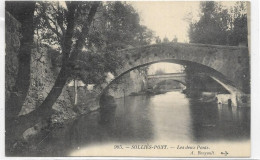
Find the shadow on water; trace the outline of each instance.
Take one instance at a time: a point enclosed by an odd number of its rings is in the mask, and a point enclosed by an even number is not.
[[[152,139],[153,136],[152,125],[148,118],[152,116],[149,112],[149,101],[146,96],[140,96],[133,98],[129,97],[117,99],[118,100],[114,101],[113,97],[108,96],[101,100],[101,108],[97,111],[92,112],[77,119],[63,128],[57,128],[49,135],[37,146],[37,151],[28,153],[29,156],[64,156],[69,155],[70,152],[81,148],[93,145],[100,145],[109,143],[138,142],[146,141]]]
[[[229,105],[210,103],[201,102],[194,100],[190,99],[190,114],[192,121],[192,129],[193,141],[199,142],[206,141],[241,141],[250,139],[250,108],[246,107],[242,108],[232,107],[227,106]]]
[[[108,96],[101,100],[101,108],[97,111],[82,116],[71,123],[64,128],[57,129],[46,138],[37,148],[37,154],[34,156],[66,156],[72,151],[93,145],[101,145],[110,143],[114,144],[133,143],[145,143],[159,141],[171,142],[176,141],[204,142],[224,141],[238,141],[250,139],[250,108],[234,108],[219,104],[201,102],[195,99],[187,98],[183,93],[174,91],[163,94],[152,96],[139,95],[116,99],[112,97]]]
[[[149,111],[149,101],[147,96],[127,97],[116,99],[115,102],[112,96],[107,96],[104,100],[100,100],[106,103],[101,102],[100,117],[100,124],[104,126],[109,129],[111,134],[110,136],[114,142],[130,142],[145,141],[151,139],[153,134],[152,129],[152,124],[149,118],[152,116]]]

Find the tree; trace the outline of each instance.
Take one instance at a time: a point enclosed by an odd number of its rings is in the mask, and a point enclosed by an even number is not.
[[[201,2],[200,7],[201,13],[199,21],[195,22],[191,22],[189,28],[189,34],[190,42],[193,43],[213,44],[222,45],[239,45],[239,43],[243,43],[247,44],[247,19],[246,2],[237,2],[235,6],[228,9],[223,9],[221,2],[209,1],[207,2]]]
[[[18,20],[21,24],[21,35],[22,37],[20,41],[20,49],[18,55],[18,71],[15,85],[11,94],[9,98],[6,102],[6,110],[5,114],[6,118],[6,141],[10,137],[12,137],[15,132],[15,126],[10,127],[7,123],[14,122],[20,111],[27,94],[29,88],[30,82],[30,68],[31,52],[33,44],[33,36],[34,30],[33,21],[35,6],[35,2],[14,2],[10,1],[6,3],[6,10]]]
[[[82,48],[85,42],[85,38],[87,37],[90,27],[100,2],[90,2],[90,4],[85,4],[90,7],[83,7],[84,5],[79,6],[79,2],[66,2],[67,8],[65,15],[66,23],[64,24],[60,23],[58,19],[56,19],[57,25],[55,22],[49,23],[53,20],[48,19],[45,24],[47,23],[48,29],[52,31],[58,41],[59,42],[62,54],[62,63],[60,71],[57,77],[54,85],[50,92],[46,98],[40,106],[39,106],[33,111],[27,114],[18,117],[14,120],[10,122],[7,128],[7,135],[13,137],[13,141],[17,138],[21,138],[23,132],[27,129],[33,126],[37,123],[44,119],[48,118],[53,113],[52,106],[55,102],[59,96],[66,82],[70,72],[71,72],[71,68],[70,63],[76,59]],[[75,27],[77,26],[77,16],[80,12],[84,12],[88,14],[87,15],[83,23],[81,30],[82,30],[82,34],[76,37],[74,34]],[[49,37],[50,41],[54,39]],[[44,15],[40,15],[45,19]],[[31,25],[34,24],[30,20]],[[46,11],[45,14],[49,14]],[[58,24],[60,29],[58,29]],[[73,39],[75,41],[73,44]],[[45,9],[43,6],[43,10]],[[66,30],[65,26],[66,24]]]
[[[19,63],[17,79],[14,87],[14,91],[11,95],[9,100],[7,100],[6,115],[8,118],[13,117],[13,115],[17,115],[19,112],[23,104],[23,102],[27,94],[30,82],[30,58],[33,41],[33,33],[34,29],[33,24],[33,19],[35,7],[35,2],[31,2],[27,3],[19,2],[15,3],[10,1],[6,3],[6,11],[7,11],[17,19],[21,24],[21,42],[20,49],[18,55]]]
[[[228,16],[229,18],[228,12],[226,9],[222,9],[222,7],[219,3],[212,1],[209,1],[205,2],[201,2],[200,4],[201,16],[199,21],[194,23],[190,24],[189,34],[190,42],[193,43],[214,44],[224,45],[227,44],[228,26]]]
[[[122,49],[127,48],[133,46],[138,46],[150,44],[152,36],[152,32],[144,26],[140,25],[140,19],[138,14],[131,5],[127,4],[128,3],[116,2],[112,2],[105,5],[104,6],[102,16],[103,16],[102,20],[103,25],[103,29],[101,29],[106,31],[102,33],[105,38],[105,41],[104,41],[107,45],[107,50]]]
[[[85,47],[88,49],[81,53],[77,61],[85,61],[77,65],[79,69],[76,76],[80,77],[86,83],[93,83],[98,85],[103,83],[106,77],[105,74],[109,72],[116,76],[116,69],[122,64],[121,55],[118,55],[116,51],[122,49],[140,46],[150,44],[153,38],[153,34],[151,30],[144,26],[140,25],[140,20],[139,16],[132,6],[126,3],[118,2],[110,2],[108,3],[104,3],[100,6],[99,11],[97,14],[98,18],[94,18],[88,40]]]
[[[237,2],[235,6],[231,8],[230,15],[231,27],[230,32],[228,41],[229,40],[228,44],[231,45],[238,45],[241,43],[245,44],[247,47],[248,43],[248,34],[247,19],[247,15],[246,2],[244,2],[240,1],[242,2]]]
[[[139,16],[132,7],[126,3],[116,2],[103,3],[97,2],[76,2],[66,2],[66,8],[58,2],[36,2],[36,12],[34,18],[34,23],[36,27],[35,36],[38,41],[37,45],[39,48],[43,46],[53,48],[48,51],[57,49],[52,53],[61,54],[55,62],[59,62],[60,70],[57,76],[53,87],[43,102],[31,112],[25,115],[19,116],[15,115],[15,119],[8,126],[12,126],[10,131],[15,130],[14,137],[21,138],[22,133],[27,129],[34,126],[37,123],[50,117],[53,113],[52,106],[60,95],[64,86],[68,79],[79,77],[87,83],[92,83],[101,84],[105,78],[105,73],[109,72],[113,73],[120,64],[120,56],[115,54],[117,50],[140,45],[149,44],[152,37],[152,32],[140,24]]]

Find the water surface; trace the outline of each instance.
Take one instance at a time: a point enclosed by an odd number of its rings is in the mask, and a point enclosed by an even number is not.
[[[185,94],[177,91],[172,91],[161,95],[149,96],[144,95],[140,96],[133,96],[116,99],[114,106],[109,104],[102,109],[87,115],[82,116],[66,128],[56,129],[37,146],[39,151],[37,155],[41,154],[53,156],[67,156],[71,151],[86,147],[93,145],[135,143],[141,143],[166,142],[168,143],[178,141],[197,143],[223,141],[238,142],[250,140],[250,108],[237,108],[211,103],[199,102],[198,100],[186,98]]]

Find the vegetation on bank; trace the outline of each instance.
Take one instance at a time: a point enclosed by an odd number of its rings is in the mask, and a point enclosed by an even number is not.
[[[10,1],[6,3],[6,11],[8,12],[21,23],[21,32],[22,36],[19,57],[19,68],[15,83],[16,92],[7,98],[6,109],[6,149],[11,151],[14,148],[19,148],[16,143],[23,139],[23,133],[29,128],[44,120],[48,119],[55,113],[52,107],[57,100],[68,80],[76,78],[79,78],[87,84],[94,83],[98,85],[104,83],[107,72],[115,73],[115,69],[121,65],[120,55],[115,54],[117,50],[142,45],[146,45],[150,43],[153,37],[153,33],[147,28],[141,25],[139,16],[132,6],[124,2],[72,2],[68,1],[64,2],[14,2]],[[44,47],[56,55],[52,57],[52,64],[58,67],[58,73],[52,89],[39,105],[32,111],[24,115],[18,115],[26,98],[31,80],[30,76],[32,48],[38,48],[39,50]],[[41,57],[41,52],[34,52],[39,55],[36,57]]]

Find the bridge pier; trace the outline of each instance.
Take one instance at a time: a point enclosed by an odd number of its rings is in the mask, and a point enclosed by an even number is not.
[[[231,101],[231,106],[236,107],[243,107],[248,105],[249,103],[248,99],[249,100],[250,99],[248,95],[245,94],[240,90],[235,87],[224,83],[215,77],[211,76],[209,76],[223,86],[230,94],[229,95],[225,94],[221,94],[217,95],[216,96],[220,102],[221,100],[223,101],[222,104],[225,100],[227,104],[228,99],[232,100]]]
[[[217,94],[216,97],[218,101],[216,102],[219,104],[229,104],[229,102],[232,107],[237,107],[238,105],[237,99],[237,95],[235,94]]]

